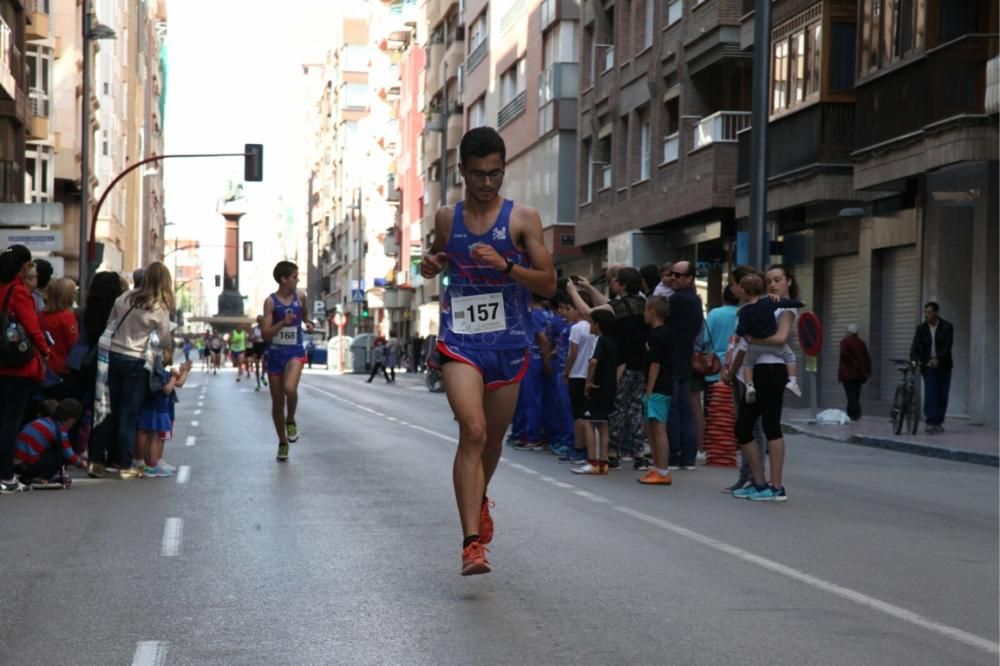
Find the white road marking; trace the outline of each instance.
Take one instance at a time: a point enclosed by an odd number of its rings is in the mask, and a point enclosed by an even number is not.
[[[540,476],[541,480],[546,482],[553,483],[556,481],[553,477],[542,475],[544,476]]]
[[[392,422],[397,422],[400,420],[395,417],[389,416],[386,419]]]
[[[201,409],[196,409],[194,412],[195,417],[196,416],[200,416],[202,414],[202,410]]]
[[[191,426],[193,427],[197,427],[199,426],[199,422],[196,420],[192,420],[191,422]]]
[[[573,492],[577,495],[596,503],[609,503],[610,501],[605,498],[599,496],[584,490],[574,490]]]
[[[623,506],[614,506],[615,510],[706,546],[758,566],[890,616],[992,654],[1000,654],[1000,645],[987,639],[950,626],[935,622],[916,613],[835,584],[828,582],[796,569],[780,564],[680,526]],[[372,413],[376,411],[316,387],[304,385],[308,388],[336,400]],[[456,438],[416,425],[409,425],[413,429],[454,444]],[[596,503],[610,503],[607,499],[586,491],[575,490],[574,493]],[[529,470],[523,464],[510,462],[502,457],[500,461],[518,469]],[[571,489],[571,483],[553,482],[557,487]],[[534,469],[530,473],[539,474]]]
[[[526,473],[532,475],[537,475],[540,473],[532,468],[526,467],[522,470]]]
[[[166,519],[163,533],[161,554],[165,557],[177,556],[179,553],[182,539],[183,529],[183,520],[180,518],[172,517]]]
[[[196,437],[192,435],[188,435],[190,436],[187,436],[185,442],[185,446],[190,447],[194,446],[196,443]]]
[[[139,641],[133,657],[132,666],[164,666],[169,643],[165,641]]]
[[[204,403],[203,401],[199,401],[197,404],[197,407],[201,408],[204,407]]]
[[[788,566],[773,561],[669,522],[623,506],[614,506],[615,510],[706,546],[713,549],[789,578],[900,620],[993,654],[1000,654],[1000,645],[989,640],[950,626],[935,622],[916,613],[869,596],[851,589],[834,584]]]
[[[190,477],[190,466],[183,465],[178,468],[177,473],[176,480],[178,484],[183,484],[187,483]]]

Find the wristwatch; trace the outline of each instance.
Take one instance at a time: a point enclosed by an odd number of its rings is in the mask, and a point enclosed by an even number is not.
[[[506,263],[506,267],[503,271],[503,273],[510,275],[515,265],[509,258],[505,258]]]

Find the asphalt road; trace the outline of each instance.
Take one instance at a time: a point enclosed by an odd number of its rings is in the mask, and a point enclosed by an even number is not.
[[[490,554],[493,574],[460,577],[460,538],[450,477],[456,429],[443,395],[429,393],[411,376],[391,385],[317,371],[304,375],[299,416],[301,435],[287,464],[277,464],[267,394],[235,382],[231,370],[213,378],[196,371],[182,392],[175,435],[166,456],[182,473],[168,480],[78,480],[69,491],[43,491],[0,497],[0,664],[680,664],[997,664],[998,646],[998,486],[996,469],[790,436],[785,505],[734,500],[718,491],[734,478],[734,470],[710,468],[675,473],[673,487],[641,487],[630,470],[601,477],[577,477],[548,454],[507,450],[490,490],[497,528]]]

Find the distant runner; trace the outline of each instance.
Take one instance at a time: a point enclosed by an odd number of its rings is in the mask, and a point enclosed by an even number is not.
[[[251,349],[250,348],[249,362],[253,367],[256,380],[256,391],[260,391],[263,378],[263,385],[267,386],[266,372],[262,375],[261,369],[263,361],[266,355],[266,350],[268,345],[264,340],[262,333],[263,316],[259,315],[251,329],[250,337]]]
[[[313,326],[308,317],[304,294],[297,290],[298,272],[296,264],[282,260],[274,267],[273,276],[278,285],[278,290],[267,298],[264,304],[264,323],[262,327],[262,337],[271,343],[267,353],[266,371],[271,378],[272,417],[279,440],[277,459],[280,463],[288,459],[289,444],[298,441],[298,431],[295,419],[298,398],[297,390],[306,356],[303,344],[303,323],[307,331],[312,331]]]

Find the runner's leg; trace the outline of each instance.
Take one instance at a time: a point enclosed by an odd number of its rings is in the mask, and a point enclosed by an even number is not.
[[[513,416],[518,399],[520,383],[506,385],[494,390],[484,392],[483,401],[483,406],[486,423],[486,447],[482,459],[484,474],[484,495],[501,457],[504,437]]]
[[[272,401],[272,420],[280,443],[287,444],[287,438],[285,428],[285,401],[284,384],[281,380],[281,376],[277,375],[272,378],[276,380],[271,382],[269,388]]]
[[[482,377],[478,369],[461,362],[454,361],[444,364],[442,370],[446,395],[460,428],[458,445],[453,465],[453,479],[458,509],[464,537],[478,535],[482,501],[485,489],[484,455],[488,439],[486,416],[484,412],[484,390]]]
[[[285,419],[285,423],[294,423],[298,399],[298,388],[303,368],[302,360],[295,359],[288,362],[285,367],[282,379],[287,406],[287,411]]]

